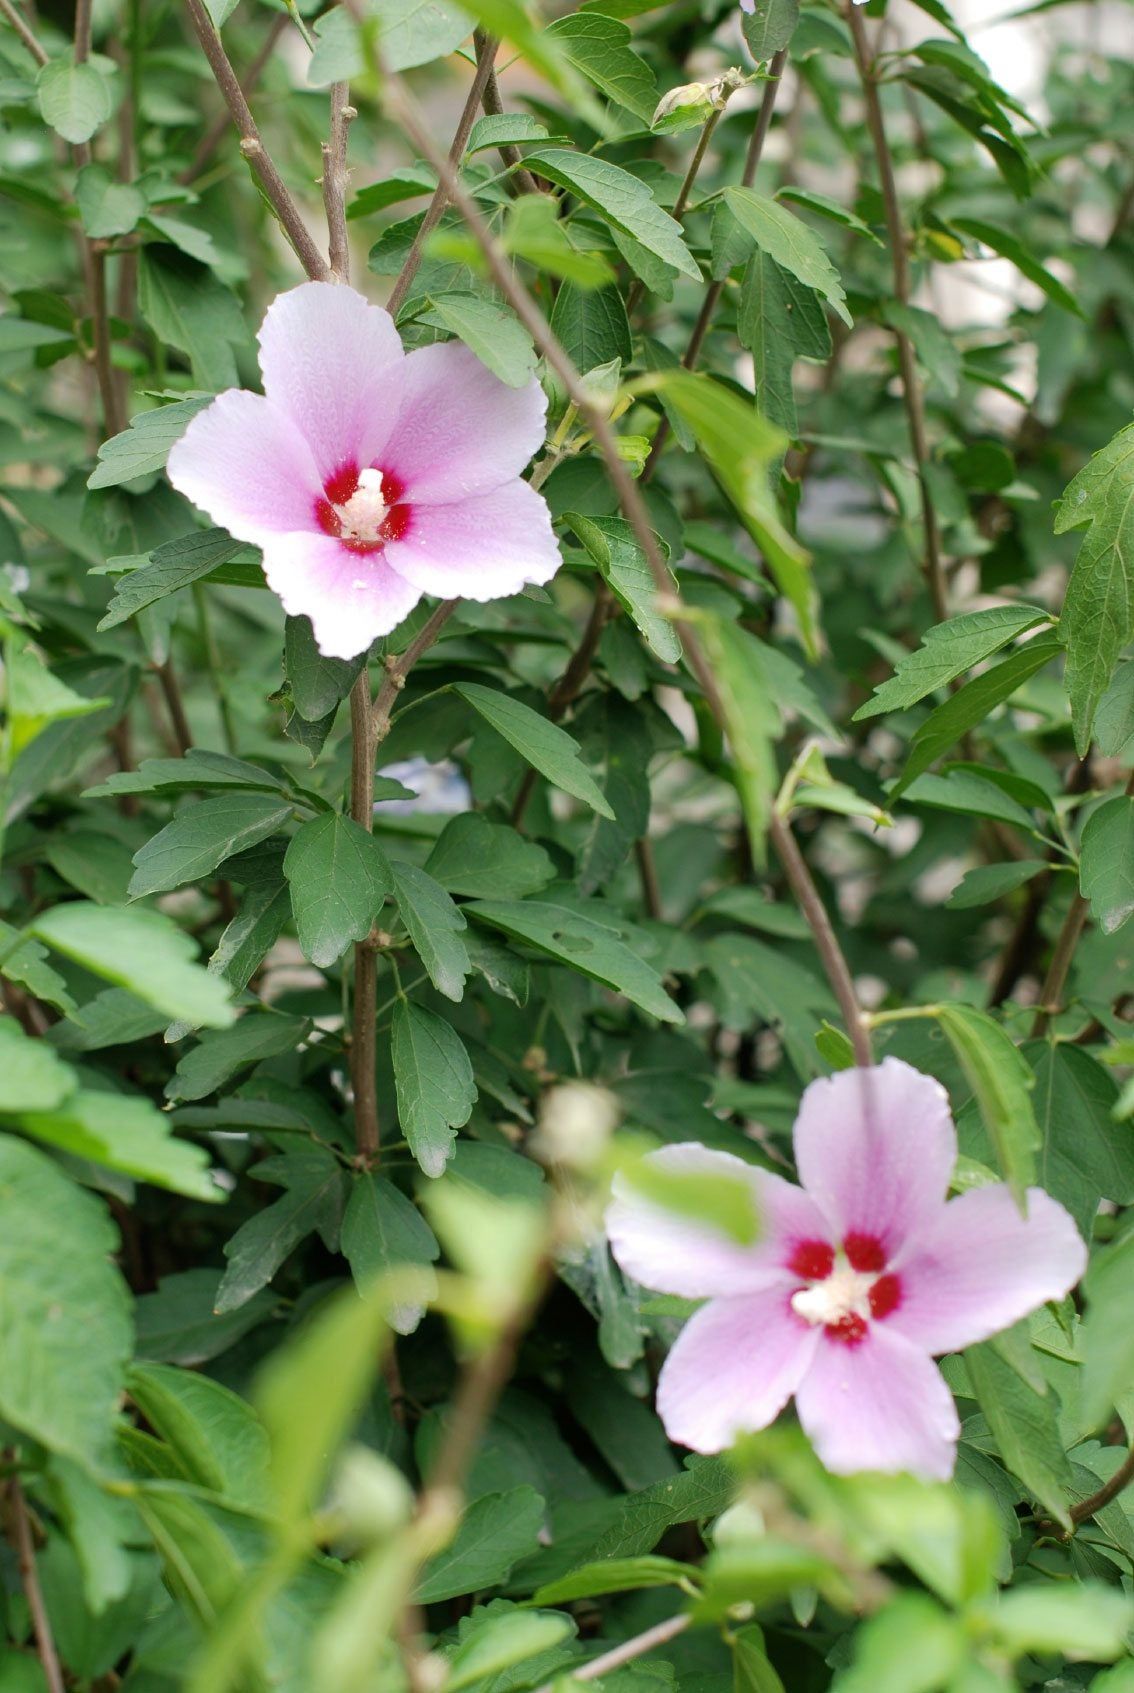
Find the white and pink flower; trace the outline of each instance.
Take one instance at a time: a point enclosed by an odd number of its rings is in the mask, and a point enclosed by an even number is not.
[[[647,1288],[709,1301],[687,1323],[664,1363],[657,1408],[671,1439],[700,1452],[720,1452],[741,1433],[767,1427],[794,1394],[799,1419],[824,1464],[833,1472],[906,1471],[931,1480],[952,1475],[959,1429],[954,1400],[932,1358],[987,1339],[1048,1301],[1063,1297],[1084,1272],[1087,1252],[1068,1213],[1042,1190],[1030,1188],[1025,1218],[1004,1185],[986,1186],[945,1202],[958,1148],[946,1092],[936,1081],[892,1057],[876,1067],[846,1070],[806,1088],[793,1135],[801,1188],[723,1152],[686,1142],[649,1155],[669,1172],[728,1174],[749,1184],[763,1229],[757,1245],[745,1248],[710,1226],[661,1209],[619,1178],[606,1218],[610,1243],[621,1268]]]
[[[459,342],[428,346],[406,354],[390,314],[348,287],[311,281],[279,296],[268,310],[259,335],[264,394],[226,390],[195,418],[169,455],[168,476],[175,487],[233,536],[262,548],[265,577],[290,614],[310,617],[323,655],[352,658],[404,620],[423,594],[488,601],[549,580],[561,562],[546,503],[520,476],[544,441],[546,400],[535,378],[519,389],[506,387]]]

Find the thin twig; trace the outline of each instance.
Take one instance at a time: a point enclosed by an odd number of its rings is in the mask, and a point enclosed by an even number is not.
[[[749,143],[740,186],[751,187],[754,182],[770,126],[787,54],[785,49],[773,56],[769,64],[768,76],[757,118]],[[696,367],[702,346],[725,286],[725,278],[711,283],[706,293],[682,360],[684,369],[692,370]],[[669,420],[663,416],[659,422],[643,472],[643,482],[649,482],[670,433]]]
[[[218,113],[203,134],[188,165],[177,178],[179,183],[187,184],[200,175],[228,131],[231,115],[227,108]],[[274,18],[259,49],[248,67],[241,85],[246,98],[253,91],[274,50],[276,44],[291,20],[285,12]],[[0,6],[7,1],[0,0]]]
[[[451,197],[444,178],[439,171],[438,185],[416,233],[408,255],[389,297],[387,308],[395,318],[403,305],[418,271],[427,241],[441,220]],[[493,68],[498,41],[477,32],[477,68],[458,122],[448,154],[450,173],[455,176]],[[430,147],[433,154],[438,152],[430,138]],[[419,146],[424,156],[429,157],[429,153]]]
[[[240,149],[257,176],[264,192],[307,275],[314,280],[328,280],[329,267],[313,241],[300,212],[264,145],[244,92],[202,0],[184,0],[192,25],[240,136]]]
[[[456,609],[459,601],[452,599],[441,603],[403,653],[387,664],[386,675],[375,698],[372,709],[372,730],[375,748],[384,740],[391,726],[391,713],[410,671],[422,655],[436,640],[445,624]]]
[[[1123,1463],[1111,1478],[1097,1492],[1070,1508],[1069,1514],[1073,1524],[1078,1525],[1096,1514],[1120,1495],[1134,1480],[1134,1447],[1132,1447]]]
[[[573,1682],[593,1681],[667,1643],[691,1625],[693,1619],[691,1613],[680,1613],[655,1625],[578,1668],[571,1665],[570,1676]],[[535,1693],[554,1693],[557,1683],[547,1682],[537,1689]]]
[[[864,20],[853,0],[849,0],[843,11],[851,28],[857,66],[863,90],[867,122],[876,160],[887,221],[895,300],[903,307],[909,306],[911,282],[906,233],[903,222],[892,157],[885,129],[876,68],[868,43]],[[928,475],[929,453],[923,389],[911,340],[902,330],[895,330],[901,384],[918,481],[923,521],[925,553],[923,567],[937,623],[948,617],[947,590],[937,520]]]
[[[712,136],[723,114],[727,100],[727,94],[719,105],[715,106],[701,130],[671,213],[676,222],[682,219]],[[645,291],[645,284],[640,278],[636,278],[627,295],[626,304],[627,316],[633,314]]]
[[[368,1168],[377,1163],[380,1153],[380,1136],[376,1084],[377,962],[375,952],[367,939],[355,944],[350,1063],[357,1151]],[[350,696],[352,740],[350,810],[353,821],[369,833],[373,830],[374,750],[369,676],[365,667],[354,685]]]
[[[31,1618],[39,1658],[49,1693],[65,1693],[65,1682],[38,1576],[31,1523],[22,1485],[17,1475],[12,1475],[9,1485],[13,1531],[21,1579]]]
[[[478,64],[487,56],[489,68],[481,96],[481,102],[485,113],[491,116],[503,115],[503,106],[494,67],[495,45],[485,31],[479,29],[473,32]],[[497,148],[501,160],[512,172],[510,180],[519,193],[540,193],[538,185],[523,163],[523,157],[515,145],[504,143]]]
[[[41,67],[49,62],[49,55],[10,0],[0,0],[0,13],[11,25],[24,45]]]
[[[452,166],[434,141],[426,118],[398,75],[385,72],[387,106],[417,148],[432,165],[481,250],[491,276],[557,375],[595,440],[625,516],[644,555],[657,591],[680,619],[681,608],[641,492],[618,450],[618,441],[605,410],[594,402],[574,365],[530,294],[515,278],[506,255]],[[870,1063],[870,1044],[847,965],[810,873],[785,823],[773,815],[769,834],[809,926],[842,1012],[859,1063]],[[684,638],[687,659],[719,724],[726,723],[716,679],[693,630],[685,625]]]
[[[193,739],[177,677],[170,658],[156,666],[155,671],[171,722],[179,755],[183,757],[192,748]]]
[[[349,281],[350,254],[345,203],[349,180],[347,161],[347,145],[349,126],[357,111],[349,104],[349,90],[346,82],[336,82],[331,90],[330,140],[322,145],[323,174],[322,184],[328,231],[331,280],[341,282]]]

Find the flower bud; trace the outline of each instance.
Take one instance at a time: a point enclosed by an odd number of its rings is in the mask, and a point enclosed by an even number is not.
[[[531,1139],[531,1150],[545,1163],[586,1171],[597,1165],[619,1120],[620,1108],[617,1098],[607,1089],[590,1083],[571,1081],[552,1088],[543,1097],[538,1127]]]
[[[344,1533],[364,1543],[376,1542],[388,1537],[408,1521],[413,1505],[412,1491],[401,1472],[390,1462],[368,1448],[358,1445],[348,1448],[337,1469],[332,1492],[331,1508]]]
[[[673,88],[663,95],[656,108],[651,121],[651,128],[664,133],[672,133],[690,127],[703,125],[711,116],[715,108],[709,87],[699,81]]]

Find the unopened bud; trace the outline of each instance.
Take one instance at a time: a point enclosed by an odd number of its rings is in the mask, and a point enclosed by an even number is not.
[[[590,1083],[571,1081],[552,1088],[543,1097],[538,1127],[530,1142],[531,1150],[542,1162],[584,1171],[595,1168],[602,1157],[620,1116],[619,1100],[608,1089]]]
[[[617,357],[606,363],[593,367],[582,376],[581,383],[588,400],[594,408],[609,417],[617,403],[621,379],[621,359]]]
[[[697,81],[669,90],[659,101],[651,121],[651,128],[662,133],[671,133],[690,127],[702,125],[712,116],[715,106],[710,87]]]
[[[353,1445],[345,1453],[336,1473],[331,1504],[335,1517],[346,1533],[368,1543],[386,1538],[408,1521],[413,1503],[412,1491],[401,1472],[392,1464],[370,1449]]]

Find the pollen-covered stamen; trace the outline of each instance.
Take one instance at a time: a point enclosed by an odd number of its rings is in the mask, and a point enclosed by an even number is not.
[[[871,1315],[869,1298],[875,1275],[856,1271],[848,1262],[839,1262],[826,1278],[796,1292],[790,1300],[793,1310],[811,1324],[836,1327],[848,1317],[854,1316],[864,1320]]]
[[[384,497],[384,479],[381,470],[370,467],[359,472],[356,489],[343,503],[334,505],[334,510],[341,524],[344,537],[367,543],[377,542],[380,538],[382,526],[390,509]]]

